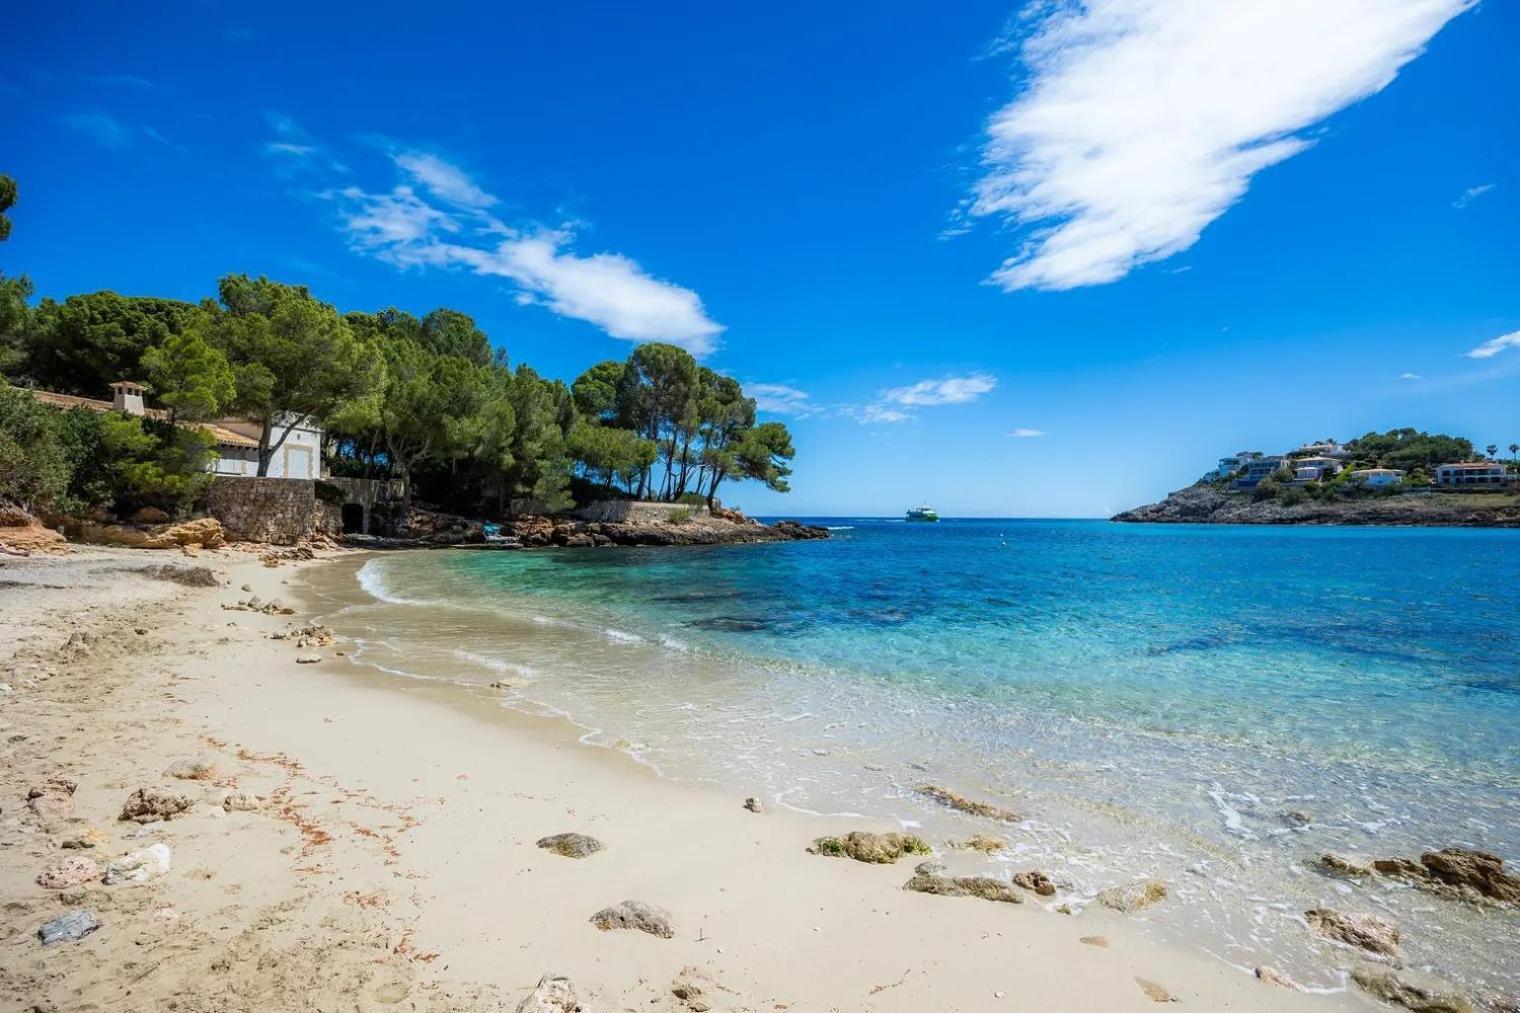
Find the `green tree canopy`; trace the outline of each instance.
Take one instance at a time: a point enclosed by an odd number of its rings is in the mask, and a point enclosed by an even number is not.
[[[149,297],[128,297],[107,290],[90,294],[67,297],[61,304],[47,299],[37,308],[32,325],[28,328],[26,361],[21,370],[43,388],[97,398],[104,396],[110,383],[124,379],[142,380],[142,358],[149,348],[182,331],[195,316],[197,307],[182,301]]]
[[[145,352],[142,362],[154,399],[169,412],[170,420],[205,420],[217,417],[233,402],[236,394],[233,371],[224,352],[206,341],[207,324],[202,323],[177,334],[171,334],[161,343]]]
[[[8,240],[12,230],[12,222],[8,215],[9,210],[13,207],[16,202],[18,194],[18,188],[15,180],[8,175],[0,174],[0,241]]]

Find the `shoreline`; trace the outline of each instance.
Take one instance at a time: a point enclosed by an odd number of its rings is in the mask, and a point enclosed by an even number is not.
[[[96,566],[148,560],[140,554],[89,551],[25,567],[59,589],[3,602],[38,646],[5,643],[25,665],[54,673],[8,695],[0,721],[28,738],[7,744],[6,797],[21,800],[30,782],[63,775],[79,781],[70,816],[47,821],[18,805],[4,805],[6,915],[1,964],[24,1002],[149,1008],[170,996],[214,996],[228,1008],[288,1009],[305,1000],[280,993],[310,975],[324,979],[332,1003],[411,1001],[429,1009],[513,1008],[545,972],[568,974],[587,1008],[693,1009],[670,990],[684,967],[702,968],[713,1008],[867,1009],[1150,1008],[1140,978],[1208,1009],[1351,1009],[1350,995],[1309,995],[1266,984],[1201,953],[1152,940],[1126,916],[1092,908],[1073,918],[1043,908],[1032,893],[1019,906],[904,892],[916,858],[881,867],[806,854],[810,839],[851,830],[898,831],[890,822],[742,809],[742,798],[716,786],[667,779],[615,749],[585,747],[571,721],[510,711],[482,693],[358,672],[328,647],[319,664],[297,665],[297,648],[267,635],[307,623],[307,617],[223,611],[228,600],[295,594],[297,579],[325,560],[266,568],[254,557],[218,551],[185,562],[221,570],[227,586],[192,591],[134,576],[126,587],[89,588]],[[86,826],[105,834],[97,858],[160,838],[176,852],[171,872],[143,886],[80,888],[105,927],[77,944],[40,949],[31,933],[65,906],[31,880],[66,852],[55,841]],[[140,783],[195,794],[192,812],[130,839],[135,826],[114,820],[123,798]],[[586,921],[595,910],[631,897],[669,909],[676,937],[598,931]],[[607,850],[577,862],[535,848],[538,837],[573,831],[594,834]],[[172,780],[160,772],[199,754],[232,786]],[[259,984],[217,970],[229,955],[256,953],[275,969]],[[222,812],[218,801],[236,790],[284,800],[261,810]],[[155,964],[127,986],[123,966]],[[78,632],[90,633],[88,651],[65,646]],[[1106,949],[1079,941],[1101,934]]]

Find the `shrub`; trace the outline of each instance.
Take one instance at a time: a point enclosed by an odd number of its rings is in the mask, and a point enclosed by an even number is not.
[[[347,498],[343,489],[339,486],[327,481],[317,480],[314,484],[314,491],[317,499],[329,504],[341,505]]]
[[[671,511],[667,516],[668,523],[678,525],[687,523],[693,518],[693,511],[688,507],[683,507]]]
[[[30,394],[0,382],[0,495],[14,500],[28,509],[50,507],[65,493],[70,475],[69,463],[58,440],[55,411],[36,401]]]

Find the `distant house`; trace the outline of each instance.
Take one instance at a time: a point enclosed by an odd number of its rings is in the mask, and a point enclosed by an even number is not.
[[[1404,478],[1406,472],[1400,469],[1378,468],[1352,470],[1347,477],[1348,481],[1364,484],[1370,487],[1382,487],[1396,484]]]
[[[1515,483],[1515,475],[1504,463],[1494,462],[1468,462],[1464,463],[1451,463],[1437,466],[1435,470],[1435,481],[1438,486],[1453,487],[1499,487]]]
[[[257,422],[227,418],[204,423],[180,423],[187,427],[204,431],[214,439],[216,456],[206,468],[216,474],[256,476],[258,468],[258,451],[261,428]],[[164,410],[147,408],[144,403],[145,385],[133,381],[121,380],[111,384],[113,398],[109,401],[40,390],[27,391],[38,401],[63,410],[81,408],[102,413],[115,411],[138,416],[163,420],[169,416]],[[320,479],[320,452],[322,433],[320,429],[303,421],[295,427],[270,462],[268,477]]]
[[[1328,440],[1321,442],[1304,444],[1293,452],[1294,456],[1307,455],[1345,460],[1353,457],[1353,452],[1344,445],[1332,440]]]
[[[1326,456],[1298,458],[1293,463],[1296,481],[1303,482],[1310,482],[1337,475],[1343,470],[1344,464],[1341,460]]]
[[[1227,478],[1235,475],[1250,462],[1262,459],[1264,455],[1258,451],[1242,451],[1234,455],[1221,458],[1214,474],[1216,478]]]
[[[1285,456],[1271,455],[1246,462],[1244,475],[1232,483],[1233,488],[1242,490],[1254,488],[1267,478],[1285,467],[1289,463]]]

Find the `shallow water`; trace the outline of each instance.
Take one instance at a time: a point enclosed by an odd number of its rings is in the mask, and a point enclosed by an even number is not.
[[[798,809],[891,816],[947,836],[994,828],[942,811],[912,790],[930,780],[1025,813],[1001,862],[1050,870],[1073,903],[1141,874],[1167,879],[1175,895],[1150,916],[1157,932],[1191,941],[1244,968],[1270,962],[1319,987],[1337,987],[1348,955],[1309,937],[1299,912],[1315,905],[1380,912],[1403,924],[1406,958],[1495,993],[1520,993],[1520,917],[1456,905],[1394,884],[1345,884],[1310,871],[1306,862],[1325,850],[1396,856],[1454,844],[1520,856],[1520,531],[1128,526],[1097,522],[951,521],[929,526],[844,518],[829,542],[709,548],[410,553],[375,557],[325,587],[333,628],[362,641],[354,660],[394,673],[480,684],[507,680],[509,705],[568,716],[587,729],[587,740],[624,749],[672,777],[711,779]]]

